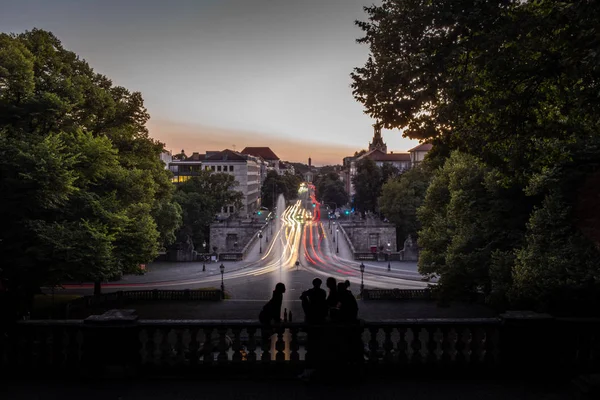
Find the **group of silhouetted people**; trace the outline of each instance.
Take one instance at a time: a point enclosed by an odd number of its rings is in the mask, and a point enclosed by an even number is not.
[[[309,378],[318,369],[323,369],[329,371],[341,368],[350,364],[363,361],[362,329],[358,325],[358,305],[355,297],[349,289],[350,284],[348,280],[338,283],[335,278],[329,277],[326,281],[327,292],[321,288],[322,280],[316,277],[312,282],[313,287],[303,292],[300,296],[307,326],[307,368],[300,378]],[[263,308],[259,315],[260,322],[266,324],[281,322],[281,308],[286,286],[282,283],[277,283],[272,298]]]

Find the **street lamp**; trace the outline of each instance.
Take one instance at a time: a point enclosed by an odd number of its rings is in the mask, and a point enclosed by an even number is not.
[[[263,236],[262,235],[262,230],[259,230],[259,242],[260,244],[259,253],[262,254],[262,240],[261,240]]]
[[[202,245],[203,247],[203,267],[202,271],[204,272],[206,271],[205,264],[206,250],[206,246],[207,244],[205,240]]]
[[[338,239],[336,245],[336,253],[339,253],[339,241]],[[335,236],[337,240],[337,234],[338,235],[339,228],[336,228],[336,234]]]
[[[333,235],[333,240],[334,244],[336,242],[335,235]],[[334,220],[333,224],[333,228],[335,228],[336,223]],[[330,233],[332,233],[332,230],[330,230]]]
[[[362,295],[364,290],[364,273],[365,267],[363,263],[361,262],[360,266],[361,278],[361,285],[360,289],[361,297],[362,299]]]
[[[225,298],[224,287],[224,273],[225,267],[222,262],[219,268],[220,268],[221,276],[221,286],[222,296],[223,300]]]
[[[392,270],[391,269],[391,263],[390,265],[391,259],[391,243],[389,242],[387,243],[388,249],[388,271]]]

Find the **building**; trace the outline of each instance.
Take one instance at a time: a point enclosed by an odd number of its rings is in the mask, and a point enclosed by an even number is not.
[[[425,156],[432,148],[432,144],[424,143],[409,150],[410,157],[411,163],[411,167],[413,167],[417,165],[424,160]]]
[[[241,215],[250,215],[260,208],[261,200],[261,169],[262,159],[248,154],[244,154],[227,149],[219,152],[207,152],[203,164],[203,169],[219,173],[227,173],[233,175],[237,183],[234,190],[239,191],[243,194],[242,206],[240,210],[235,210],[233,205],[223,205],[221,215],[226,216],[230,215],[237,211]]]
[[[165,169],[168,169],[169,165],[169,164],[173,159],[171,151],[166,150],[162,150],[161,154],[160,155],[160,159],[165,165]]]
[[[267,165],[264,171],[264,174],[261,170],[261,184],[266,177],[267,172],[272,170],[280,174],[280,160],[278,156],[268,147],[247,147],[242,150],[241,154],[255,156],[253,157],[258,157],[265,161]]]
[[[369,144],[369,151],[363,154],[358,154],[354,156],[344,157],[343,162],[344,171],[341,176],[345,184],[346,190],[351,198],[354,196],[355,192],[352,181],[357,172],[356,166],[359,161],[366,158],[373,160],[377,166],[381,167],[386,164],[394,166],[400,172],[407,170],[417,165],[424,160],[425,155],[431,150],[432,144],[422,144],[404,153],[387,152],[387,145],[383,141],[381,133],[381,128],[378,124],[374,124],[374,135],[372,140]]]
[[[202,165],[206,155],[195,152],[189,157],[185,157],[183,150],[182,152],[176,159],[175,156],[168,166],[168,169],[173,173],[172,182],[176,184],[184,182],[194,176],[198,176],[202,169]]]

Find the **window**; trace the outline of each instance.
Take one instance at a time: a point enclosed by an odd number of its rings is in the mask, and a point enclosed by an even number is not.
[[[215,169],[215,166],[211,166],[211,169],[214,173]]]
[[[210,170],[210,167],[209,166],[205,166],[205,170],[208,170],[206,171]]]
[[[220,172],[221,172],[222,168],[221,166],[217,166],[217,171]]]
[[[229,171],[232,172],[234,171],[234,166],[232,165],[229,166]]]

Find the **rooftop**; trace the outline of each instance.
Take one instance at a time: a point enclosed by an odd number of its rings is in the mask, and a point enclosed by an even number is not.
[[[374,161],[385,161],[389,162],[398,161],[410,161],[410,153],[385,153],[382,151],[377,149],[368,152],[358,158],[359,159],[368,158]]]
[[[423,143],[409,150],[408,151],[408,152],[419,151],[429,151],[432,149],[433,145],[428,143]]]
[[[279,160],[279,157],[268,147],[245,147],[241,153],[251,155],[262,158],[269,161]]]

